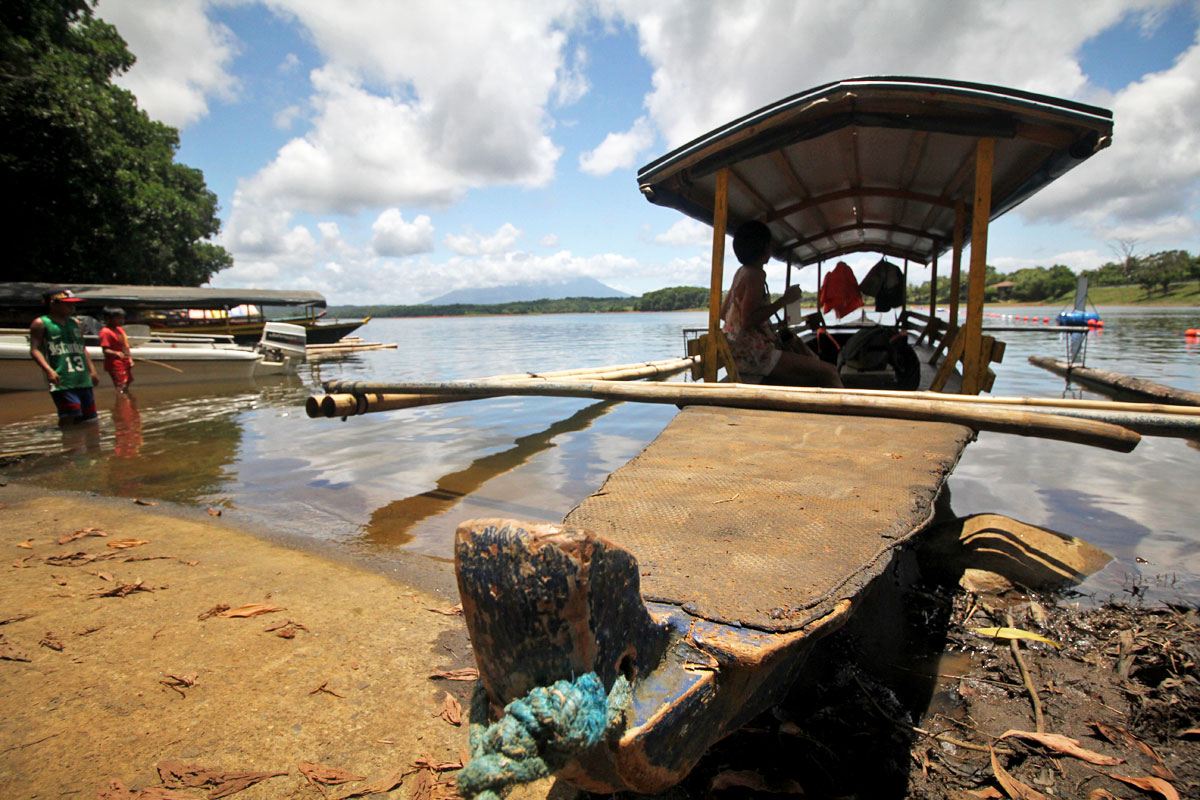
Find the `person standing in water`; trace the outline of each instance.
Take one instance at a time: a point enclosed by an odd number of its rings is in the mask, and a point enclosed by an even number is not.
[[[94,420],[98,418],[93,388],[99,380],[96,369],[87,355],[79,324],[73,317],[75,305],[81,300],[68,290],[57,288],[42,295],[48,313],[32,321],[30,328],[30,352],[33,359],[44,372],[58,413],[59,425],[63,427]]]
[[[129,385],[133,382],[132,361],[128,339],[123,327],[125,316],[122,308],[104,308],[105,325],[99,330],[99,339],[104,355],[104,369],[110,376],[117,393],[127,394]]]

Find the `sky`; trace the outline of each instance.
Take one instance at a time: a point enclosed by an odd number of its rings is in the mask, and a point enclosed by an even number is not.
[[[490,0],[100,0],[95,13],[116,26],[138,61],[117,83],[132,91],[147,114],[180,130],[178,161],[201,170],[220,204],[221,244],[235,257],[233,266],[214,275],[213,286],[317,290],[332,304],[419,303],[453,290],[587,276],[634,295],[673,285],[708,286],[711,229],[643,200],[635,182],[638,168],[694,138],[759,107],[831,80],[870,75],[915,75],[998,84],[1102,106],[1115,113],[1113,145],[992,225],[987,261],[1002,272],[1061,263],[1078,271],[1116,260],[1124,243],[1142,255],[1171,248],[1200,252],[1200,0]],[[772,261],[767,281],[782,292],[785,267]],[[877,258],[863,255],[847,259],[861,276]],[[912,265],[910,283],[926,281],[929,269]],[[816,269],[808,268],[797,281],[814,289]]]

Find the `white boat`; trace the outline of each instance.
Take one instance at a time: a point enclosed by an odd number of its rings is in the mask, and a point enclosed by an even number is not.
[[[306,332],[302,326],[273,322],[266,325],[259,343],[253,348],[237,346],[231,336],[200,335],[152,332],[147,325],[125,325],[135,369],[134,386],[215,382],[248,379],[254,377],[293,373],[305,359]],[[29,331],[21,329],[0,329],[0,391],[47,390],[47,383],[42,371],[30,356]],[[85,335],[86,349],[101,378],[99,386],[104,387],[109,383],[103,372],[103,353],[94,336]]]

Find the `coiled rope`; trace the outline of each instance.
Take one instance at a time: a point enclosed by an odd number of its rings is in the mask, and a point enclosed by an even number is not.
[[[535,687],[523,698],[509,702],[500,720],[486,727],[486,693],[478,686],[472,700],[470,734],[472,759],[457,775],[457,789],[467,800],[497,800],[513,786],[546,777],[564,766],[574,756],[599,743],[622,725],[631,694],[630,684],[624,676],[618,675],[611,692],[606,695],[602,682],[595,673],[587,673],[573,681],[561,680],[549,687]]]

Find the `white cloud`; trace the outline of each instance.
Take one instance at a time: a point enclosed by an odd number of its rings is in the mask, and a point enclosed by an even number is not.
[[[539,246],[546,248],[552,248],[557,246],[559,242],[559,237],[554,233],[544,235],[539,241]]]
[[[273,115],[273,123],[276,128],[281,130],[285,130],[291,127],[294,122],[300,117],[302,111],[299,105],[291,105],[280,110]]]
[[[554,93],[555,104],[561,107],[571,105],[579,101],[591,88],[585,72],[587,64],[587,51],[582,47],[576,47],[571,64],[560,67]]]
[[[236,51],[235,38],[225,26],[211,21],[206,15],[208,3],[201,0],[102,0],[96,10],[97,16],[115,26],[137,58],[134,68],[115,82],[136,95],[140,105],[151,117],[174,127],[183,128],[207,115],[210,98],[232,99],[239,83],[229,72]]]
[[[634,165],[638,156],[652,145],[655,139],[655,131],[648,118],[642,117],[637,119],[628,131],[620,133],[609,133],[597,148],[580,156],[579,165],[583,172],[598,177],[604,176],[618,169],[628,169]]]
[[[443,241],[445,245],[458,255],[464,256],[497,255],[510,251],[520,237],[522,232],[510,223],[506,223],[490,236],[484,236],[470,229],[463,235],[447,234]]]
[[[711,246],[713,239],[713,231],[710,227],[690,218],[685,217],[677,221],[666,232],[653,236],[654,243],[677,247]]]
[[[371,227],[374,233],[371,248],[377,255],[393,257],[404,257],[422,253],[432,252],[434,248],[434,227],[428,215],[419,215],[411,223],[406,222],[398,209],[392,208],[383,211]]]
[[[1139,238],[1148,244],[1200,237],[1200,90],[1200,44],[1193,45],[1167,70],[1149,75],[1116,93],[1112,99],[1114,134],[1112,146],[1090,158],[1067,178],[1049,187],[1020,209],[1023,214],[1058,220],[1072,220],[1091,229],[1100,239]]]
[[[1086,270],[1095,269],[1113,260],[1113,255],[1096,249],[1079,250],[1063,252],[1047,257],[1032,258],[1004,257],[989,258],[988,263],[1001,273],[1009,273],[1025,268],[1048,267],[1061,264],[1069,267],[1076,273]]]

